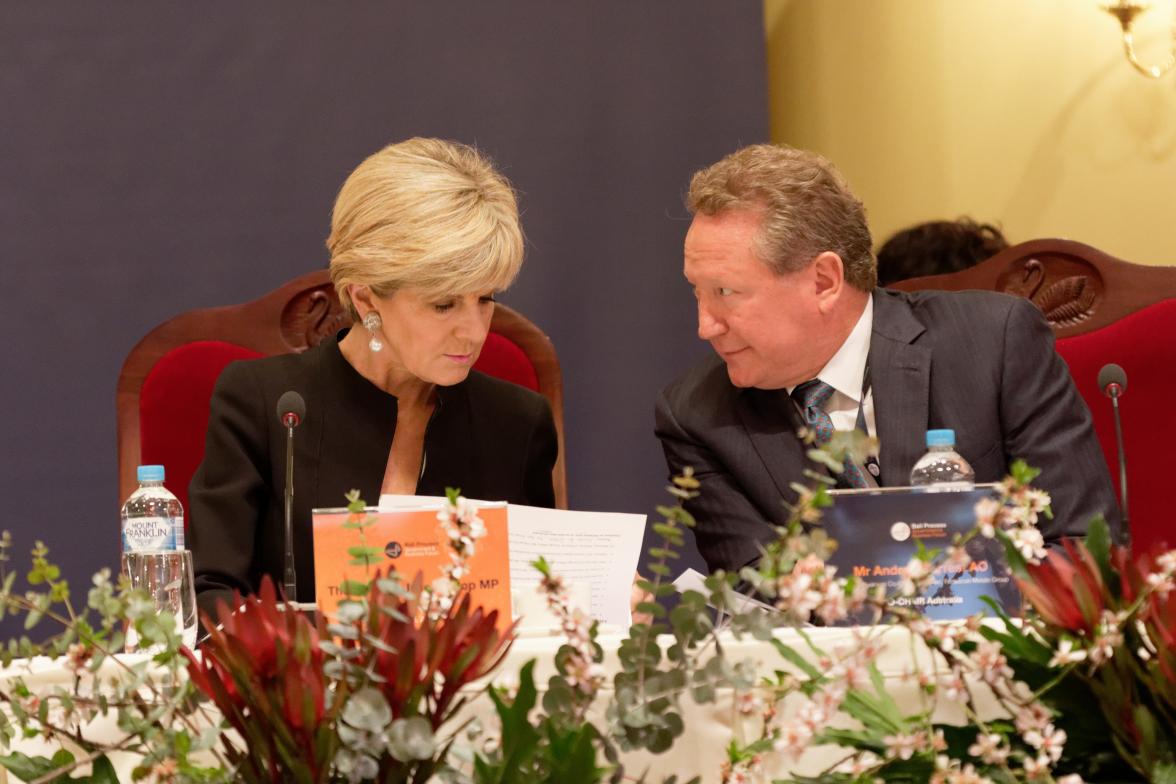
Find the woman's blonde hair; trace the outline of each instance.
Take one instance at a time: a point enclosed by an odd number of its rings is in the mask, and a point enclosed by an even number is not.
[[[763,216],[755,247],[759,258],[778,274],[802,270],[819,254],[828,250],[838,254],[844,265],[846,282],[858,289],[869,292],[877,284],[877,266],[863,203],[853,194],[844,178],[827,159],[813,152],[769,144],[757,144],[741,149],[693,175],[687,196],[687,205],[692,214],[714,215],[733,210],[755,210]]]
[[[363,161],[345,181],[334,204],[331,232],[326,244],[330,254],[330,276],[342,303],[355,321],[359,318],[347,288],[352,284],[367,285],[375,295],[384,297],[399,289],[411,287],[436,296],[503,290],[515,279],[523,260],[524,244],[515,194],[510,184],[493,166],[489,160],[467,145],[438,139],[414,138],[386,147]]]

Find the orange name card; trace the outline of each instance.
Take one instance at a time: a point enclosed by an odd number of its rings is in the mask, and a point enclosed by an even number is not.
[[[418,572],[423,573],[425,585],[442,576],[442,567],[451,561],[448,538],[437,516],[440,506],[367,510],[376,519],[361,532],[344,526],[349,517],[345,509],[314,510],[312,514],[316,601],[321,612],[331,619],[345,595],[341,587],[345,580],[367,582],[378,569],[382,574],[395,569],[406,583],[413,580]],[[511,622],[507,508],[505,503],[478,503],[477,508],[486,530],[485,536],[476,541],[475,552],[468,562],[469,572],[462,580],[462,586],[472,594],[472,605],[482,607],[485,612],[498,611],[498,628],[505,629]],[[367,572],[364,566],[354,565],[349,549],[360,545],[378,548],[384,552]]]

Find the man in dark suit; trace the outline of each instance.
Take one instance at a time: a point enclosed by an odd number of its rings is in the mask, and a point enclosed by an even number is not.
[[[716,354],[662,391],[656,406],[656,431],[673,474],[691,465],[701,483],[701,495],[687,506],[697,519],[696,540],[709,568],[734,570],[757,559],[761,545],[773,539],[796,495],[790,484],[803,481],[806,448],[796,435],[802,427],[865,430],[881,442],[877,465],[852,467],[840,481],[851,486],[908,484],[910,469],[924,451],[925,431],[935,428],[955,429],[957,449],[974,468],[978,483],[1001,480],[1015,457],[1043,470],[1036,484],[1052,495],[1054,518],[1039,521],[1046,542],[1084,534],[1091,517],[1102,512],[1115,527],[1118,515],[1110,479],[1085,406],[1053,346],[1052,333],[1040,312],[1027,300],[989,292],[894,292],[876,288],[876,265],[864,209],[832,165],[817,154],[771,145],[756,145],[739,151],[694,175],[687,200],[694,218],[686,237],[684,273],[698,300],[698,337],[710,342]]]

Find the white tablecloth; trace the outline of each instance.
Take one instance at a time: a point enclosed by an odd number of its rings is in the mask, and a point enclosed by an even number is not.
[[[628,774],[637,775],[648,769],[654,782],[669,774],[678,774],[681,781],[700,774],[705,784],[718,781],[726,746],[732,739],[749,740],[745,735],[758,731],[757,719],[741,717],[735,706],[735,694],[730,690],[719,691],[714,704],[696,705],[688,694],[680,699],[685,731],[668,753],[657,755],[634,751],[621,755]],[[900,626],[870,630],[881,636],[882,650],[876,661],[890,692],[905,710],[914,711],[920,707],[921,690],[907,675],[915,666],[924,671],[933,665],[923,645]],[[560,636],[518,638],[495,677],[517,672],[527,660],[536,659],[535,680],[541,691],[555,671],[553,657],[561,642]],[[729,662],[755,661],[757,673],[764,675],[789,668],[772,645],[748,638],[737,640],[723,634],[722,643]],[[0,673],[0,684],[19,674],[32,690],[68,683],[72,676],[62,665],[45,660],[18,662]],[[812,748],[796,763],[774,753],[765,758],[765,770],[777,776],[790,772],[813,774],[845,756],[834,747]],[[816,645],[828,651],[851,642],[850,629],[819,628],[806,631]],[[119,736],[113,712],[87,726],[87,736],[96,740],[115,741]],[[483,696],[466,706],[464,716],[476,716],[487,729],[495,726],[493,704]],[[611,674],[618,669],[616,653],[621,637],[604,635],[598,640],[606,653],[605,668]],[[54,746],[35,739],[19,741],[15,747],[27,754],[52,754]],[[131,754],[114,754],[111,758],[123,781],[128,781],[136,760]],[[795,631],[781,630],[777,635],[802,654],[809,648]],[[941,707],[935,719],[948,722],[962,720],[962,711],[956,704]],[[592,717],[603,728],[604,704],[610,696],[610,676]],[[781,709],[786,713],[795,700],[788,699]],[[113,663],[108,663],[103,672],[114,673]],[[7,780],[0,770],[0,782]]]

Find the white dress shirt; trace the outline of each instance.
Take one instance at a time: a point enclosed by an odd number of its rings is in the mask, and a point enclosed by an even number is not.
[[[873,300],[871,295],[856,324],[840,348],[818,374],[817,378],[835,389],[825,407],[835,430],[852,430],[856,428],[859,406],[863,411],[868,434],[877,435],[872,389],[866,390],[865,401],[862,400],[863,384],[872,333]],[[790,396],[794,388],[787,389]]]

